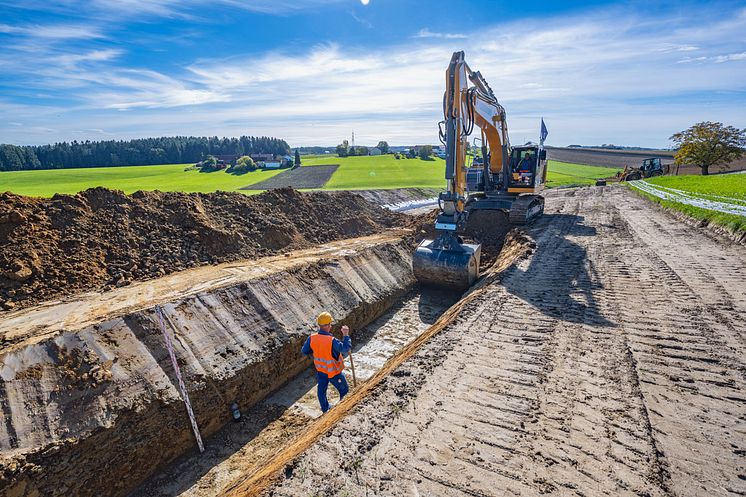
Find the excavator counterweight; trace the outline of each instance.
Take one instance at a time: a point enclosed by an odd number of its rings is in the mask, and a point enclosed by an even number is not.
[[[422,241],[413,255],[413,272],[420,283],[462,291],[467,289],[478,279],[481,250],[481,244],[463,243],[462,236],[477,238],[492,238],[507,231],[509,225],[522,225],[530,223],[543,214],[544,200],[540,194],[546,180],[546,151],[540,146],[528,144],[520,147],[511,148],[508,137],[506,113],[480,72],[471,70],[465,61],[463,52],[455,52],[446,72],[446,90],[444,98],[444,120],[440,124],[440,138],[445,147],[447,191],[440,194],[439,201],[440,213],[435,224],[437,235],[435,239]],[[477,167],[467,168],[467,152],[468,138],[476,126],[481,130],[481,160],[474,162]],[[470,230],[469,215],[482,210],[478,224],[478,229]],[[490,222],[485,230],[484,218],[496,220],[494,224]],[[485,217],[486,211],[496,213]]]

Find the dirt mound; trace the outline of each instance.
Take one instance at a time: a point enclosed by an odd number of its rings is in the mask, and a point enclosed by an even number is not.
[[[138,192],[131,195],[96,187],[74,195],[56,195],[50,199],[29,198],[8,193],[0,194],[0,306],[9,309],[82,291],[127,285],[134,280],[144,280],[191,267],[244,258],[255,258],[344,238],[367,235],[390,227],[403,225],[409,220],[407,216],[385,210],[350,192],[314,193],[304,194],[288,188],[275,190],[254,196],[221,192],[205,194]]]

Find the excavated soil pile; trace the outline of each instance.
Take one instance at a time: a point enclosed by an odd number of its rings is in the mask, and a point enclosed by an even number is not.
[[[74,195],[56,195],[50,199],[29,198],[8,193],[0,194],[0,306],[6,310],[86,290],[105,289],[159,276],[190,267],[238,259],[259,257],[345,238],[367,235],[412,221],[407,216],[385,210],[350,192],[301,193],[289,188],[275,190],[254,196],[223,192],[204,194],[137,192],[131,195],[96,187]]]

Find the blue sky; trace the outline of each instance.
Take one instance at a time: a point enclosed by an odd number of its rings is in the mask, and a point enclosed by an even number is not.
[[[512,143],[536,139],[541,115],[550,129],[549,145],[612,143],[666,148],[669,135],[705,119],[746,128],[746,8],[742,2],[569,2],[354,0],[94,0],[86,2],[67,0],[0,1],[0,143],[37,144],[66,140],[113,139],[175,135],[270,135],[284,138],[292,145],[334,145],[355,131],[358,144],[373,144],[382,138],[391,144],[436,143],[445,71],[453,50],[465,50],[470,66],[482,72],[507,110]]]

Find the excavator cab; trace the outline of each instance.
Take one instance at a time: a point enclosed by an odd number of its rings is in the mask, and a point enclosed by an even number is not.
[[[514,190],[517,193],[524,193],[524,189],[531,189],[531,193],[536,193],[546,181],[546,151],[534,145],[529,146],[515,147],[511,150],[510,165],[510,172],[508,184],[508,191]]]

